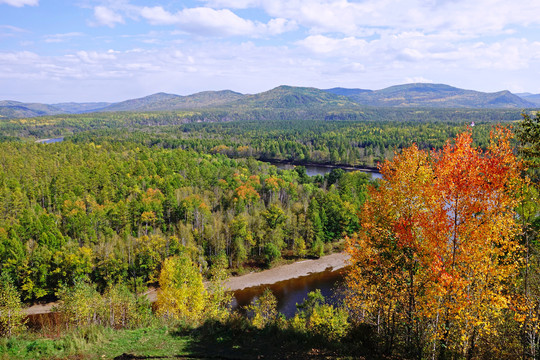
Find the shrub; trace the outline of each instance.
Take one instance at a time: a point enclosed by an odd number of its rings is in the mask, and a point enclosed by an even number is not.
[[[325,299],[318,288],[316,291],[308,293],[308,298],[301,304],[297,304],[297,308],[300,310],[290,322],[291,329],[301,332],[307,332],[324,338],[332,341],[340,339],[346,335],[350,327],[348,320],[348,314],[344,309],[336,308],[333,306],[325,303]]]
[[[22,332],[25,328],[25,320],[26,316],[23,311],[19,293],[9,278],[4,274],[0,279],[0,336],[11,336]]]
[[[257,298],[252,301],[251,305],[248,306],[248,317],[250,318],[252,325],[260,329],[264,328],[267,325],[275,320],[277,316],[277,300],[270,289],[266,289],[261,296]]]
[[[314,334],[319,335],[329,340],[338,340],[346,335],[350,327],[348,320],[348,314],[344,309],[334,308],[334,306],[327,304],[323,304],[321,305],[316,305],[309,319],[309,323],[308,327]]]
[[[62,316],[67,326],[72,325],[76,327],[86,326],[98,323],[99,319],[98,315],[101,310],[102,304],[102,298],[93,285],[81,280],[77,280],[73,287],[61,286],[57,293],[60,300],[60,304],[52,309],[58,311]]]

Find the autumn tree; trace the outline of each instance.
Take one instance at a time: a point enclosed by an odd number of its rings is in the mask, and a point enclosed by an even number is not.
[[[197,267],[186,252],[178,256],[172,257],[165,259],[159,278],[160,291],[158,291],[157,302],[157,314],[165,317],[180,320],[184,320],[191,323],[197,323],[202,319],[206,301],[207,294],[203,282],[202,276]]]
[[[514,209],[518,202],[519,164],[510,147],[510,131],[505,129],[496,129],[492,134],[490,145],[485,151],[473,146],[471,132],[459,134],[454,143],[448,142],[440,152],[426,152],[413,145],[379,168],[384,177],[378,188],[371,188],[361,216],[361,230],[347,241],[347,248],[351,256],[352,267],[348,277],[348,284],[351,290],[347,302],[359,321],[373,324],[383,342],[386,351],[390,353],[400,348],[410,356],[420,358],[429,355],[441,358],[460,356],[471,357],[482,339],[497,333],[497,328],[510,304],[509,284],[517,275],[520,249],[516,236],[518,232]]]

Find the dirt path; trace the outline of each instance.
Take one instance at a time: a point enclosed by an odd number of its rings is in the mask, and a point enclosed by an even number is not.
[[[255,286],[271,284],[281,281],[308,275],[311,273],[321,272],[329,268],[336,270],[342,268],[348,264],[349,255],[345,253],[336,253],[313,260],[305,260],[286,265],[282,265],[271,269],[230,278],[225,282],[225,286],[228,290],[233,291]],[[52,307],[58,303],[49,303],[34,305],[26,309],[27,315],[33,315],[47,313],[51,312]],[[156,301],[157,293],[157,289],[149,289],[145,294],[151,303]]]

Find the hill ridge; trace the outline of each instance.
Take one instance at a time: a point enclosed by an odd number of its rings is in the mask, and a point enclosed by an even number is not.
[[[266,91],[254,94],[244,94],[230,90],[207,90],[184,96],[163,92],[159,92],[146,96],[113,103],[104,102],[82,103],[70,102],[54,104],[26,103],[10,100],[0,101],[0,117],[9,118],[96,112],[137,111],[163,111],[213,109],[233,110],[237,108],[245,109],[249,108],[271,110],[306,110],[316,108],[323,108],[332,110],[349,109],[356,109],[367,106],[371,107],[426,108],[470,108],[503,109],[534,108],[540,106],[540,94],[523,94],[519,96],[507,90],[492,92],[484,92],[462,89],[445,84],[423,83],[408,83],[375,90],[337,87],[328,89],[282,85]]]

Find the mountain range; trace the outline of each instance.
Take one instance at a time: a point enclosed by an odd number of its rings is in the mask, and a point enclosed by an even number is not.
[[[321,89],[302,87],[282,86],[257,94],[243,94],[229,90],[217,91],[206,91],[186,96],[171,94],[159,93],[140,98],[113,103],[104,102],[86,103],[65,103],[51,104],[25,103],[6,100],[0,102],[0,117],[9,118],[64,114],[99,112],[138,111],[136,112],[211,109],[233,110],[237,109],[294,110],[321,108],[332,110],[347,109],[356,109],[367,106],[372,107],[465,108],[490,108],[519,109],[540,107],[540,94],[514,94],[506,90],[492,93],[461,89],[442,84],[414,83],[394,86],[379,90],[341,88]]]

